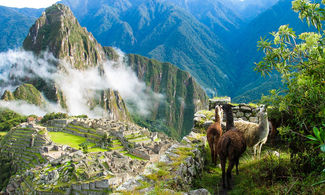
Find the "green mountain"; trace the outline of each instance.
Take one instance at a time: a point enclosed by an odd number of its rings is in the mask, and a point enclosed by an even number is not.
[[[86,27],[102,45],[118,47],[123,51],[127,53],[135,53],[164,62],[169,62],[176,65],[183,70],[190,72],[203,87],[207,89],[216,89],[221,94],[229,93],[232,82],[228,78],[232,74],[232,70],[229,66],[229,54],[222,45],[220,36],[204,24],[199,21],[202,17],[196,17],[186,10],[168,2],[158,1],[141,1],[133,0],[105,1],[101,0],[91,1],[75,1],[65,0],[61,2],[70,7],[82,25]]]
[[[2,100],[9,101],[20,100],[24,100],[28,103],[33,104],[40,106],[41,106],[45,104],[45,100],[41,93],[32,85],[30,84],[23,84],[18,87],[17,87],[13,93],[7,90],[4,93],[1,98]]]
[[[102,48],[93,37],[86,29],[81,27],[69,8],[61,4],[57,4],[47,8],[40,18],[35,23],[30,29],[30,31],[23,44],[23,49],[32,51],[36,54],[41,56],[43,51],[48,51],[54,55],[57,59],[70,63],[72,69],[82,70],[90,67],[94,67],[102,64],[107,58]],[[103,91],[96,91],[92,94],[90,90],[87,99],[88,105],[93,108],[99,105],[116,119],[129,119],[129,115],[127,109],[123,100],[118,92],[108,89]],[[64,108],[69,109],[69,104],[67,101],[65,92],[60,89],[57,83],[45,81],[43,78],[38,78],[34,79],[24,80],[32,84],[39,90],[44,93],[47,98],[48,99],[60,104]],[[55,62],[57,70],[64,70],[67,68],[59,61]]]
[[[145,82],[146,84],[153,92],[161,94],[164,96],[163,100],[152,105],[154,109],[150,116],[146,119],[149,126],[147,127],[154,127],[163,124],[167,124],[167,128],[164,132],[175,137],[182,137],[188,134],[193,125],[193,117],[195,112],[200,109],[204,109],[207,105],[207,97],[205,92],[197,83],[193,77],[187,72],[181,70],[175,66],[169,63],[164,63],[135,54],[128,54],[127,59],[128,65],[135,71],[139,79]],[[111,47],[105,47],[112,59],[116,58],[118,54]],[[137,117],[135,120],[139,120]],[[142,123],[143,125],[143,121],[139,121]],[[162,127],[163,130],[166,127]]]
[[[28,31],[30,27],[41,13],[43,11],[40,9],[19,9],[0,6],[0,52],[5,51],[9,49],[13,49],[21,46],[21,44],[28,33]]]

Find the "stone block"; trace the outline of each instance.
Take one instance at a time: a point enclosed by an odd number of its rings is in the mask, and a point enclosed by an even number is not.
[[[245,113],[245,117],[249,118],[249,116],[250,118],[252,114],[250,112],[246,112],[248,113]]]
[[[193,190],[188,193],[188,195],[210,195],[209,191],[203,188],[201,189]]]
[[[95,190],[96,188],[95,183],[91,182],[93,183],[89,183],[89,187],[91,190]]]
[[[103,180],[101,181],[96,181],[95,184],[96,188],[108,188],[109,187],[108,180]]]
[[[72,187],[73,190],[81,191],[81,187],[82,189],[81,185],[73,184]]]
[[[244,116],[244,113],[239,111],[239,112],[236,113],[236,115],[239,119],[240,118]]]
[[[88,183],[83,184],[81,186],[82,190],[89,190],[90,188],[90,184]]]
[[[249,120],[251,122],[258,123],[258,118],[256,117],[250,117]]]
[[[245,112],[252,111],[252,109],[248,106],[240,106],[240,110],[244,111]]]

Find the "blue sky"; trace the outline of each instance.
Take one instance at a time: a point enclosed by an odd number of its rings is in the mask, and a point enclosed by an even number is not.
[[[16,7],[21,8],[25,7],[32,8],[43,8],[48,7],[54,3],[58,1],[59,0],[0,0],[0,5],[6,6],[9,7]]]

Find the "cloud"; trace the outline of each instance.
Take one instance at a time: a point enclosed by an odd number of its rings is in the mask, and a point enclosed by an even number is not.
[[[34,114],[38,116],[42,116],[49,112],[64,112],[60,107],[55,104],[49,103],[43,108],[41,108],[35,105],[29,104],[27,102],[23,101],[6,101],[0,100],[0,107],[1,107],[9,109],[14,110],[14,111],[27,116],[30,115]]]
[[[11,51],[0,53],[0,77],[1,95],[5,89],[13,90],[22,83],[22,80],[38,77],[43,79],[48,82],[54,82],[59,89],[61,90],[65,97],[68,109],[65,111],[72,115],[86,114],[90,117],[96,118],[109,115],[103,109],[98,106],[94,108],[90,109],[90,100],[95,98],[99,99],[100,91],[111,89],[119,92],[122,97],[127,103],[129,110],[143,116],[150,115],[154,104],[158,103],[163,99],[163,95],[155,93],[145,85],[143,81],[139,80],[134,71],[126,65],[124,52],[118,51],[120,57],[117,62],[113,61],[107,61],[101,65],[84,70],[78,70],[71,67],[71,65],[61,60],[55,59],[52,54],[45,52],[40,57],[36,57],[33,53],[21,50]],[[11,107],[16,111],[25,114],[20,110],[18,105],[23,106],[42,115],[41,113],[51,112],[59,110],[64,110],[58,105],[54,105],[38,110],[33,106],[28,107],[25,103],[19,102],[13,102],[5,105]],[[60,70],[55,69],[60,63]],[[3,101],[0,106],[5,106]],[[47,100],[47,105],[51,104]]]

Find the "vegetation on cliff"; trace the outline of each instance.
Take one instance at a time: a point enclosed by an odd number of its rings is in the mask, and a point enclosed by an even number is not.
[[[3,131],[7,132],[8,131],[13,127],[14,127],[21,123],[26,121],[27,119],[28,118],[17,113],[7,109],[4,109],[0,108],[0,132]]]
[[[164,98],[152,106],[152,114],[145,119],[139,116],[133,115],[133,119],[138,123],[156,131],[162,131],[171,136],[178,138],[180,138],[188,134],[193,125],[193,115],[197,110],[205,108],[207,105],[207,97],[205,92],[197,83],[193,77],[188,73],[179,69],[170,63],[164,63],[138,55],[130,54],[127,57],[127,63],[137,74],[138,78],[145,82],[146,86],[156,93],[162,94]],[[116,59],[118,55],[112,48],[105,48],[110,58]]]
[[[31,84],[29,84],[25,83],[16,88],[14,92],[13,93],[7,90],[4,93],[1,97],[2,100],[8,101],[21,100],[25,101],[30,104],[39,105],[37,106],[42,106],[45,104],[45,100],[42,94]]]

